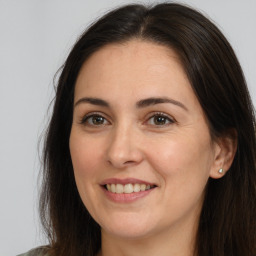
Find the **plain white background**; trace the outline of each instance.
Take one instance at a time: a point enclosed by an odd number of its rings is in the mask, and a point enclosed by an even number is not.
[[[76,38],[85,28],[91,22],[111,8],[115,7],[123,3],[129,3],[133,1],[109,0],[78,0],[74,1],[62,0],[0,0],[0,173],[0,255],[7,256],[16,255],[46,242],[40,228],[37,211],[37,191],[38,185],[37,178],[40,167],[40,163],[38,155],[38,142],[48,120],[47,108],[53,96],[53,76],[63,62]],[[256,72],[255,68],[256,50],[256,0],[217,0],[213,1],[207,0],[187,0],[179,2],[189,4],[210,16],[226,35],[236,52],[244,71],[255,104],[256,98]],[[154,1],[139,1],[146,3],[151,3]]]

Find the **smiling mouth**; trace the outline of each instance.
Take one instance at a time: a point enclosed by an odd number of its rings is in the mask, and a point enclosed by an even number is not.
[[[130,184],[124,184],[126,185],[120,184],[105,184],[104,187],[107,191],[118,194],[124,194],[137,193],[142,191],[146,191],[152,189],[156,187],[155,185],[143,184],[134,184],[128,183]]]

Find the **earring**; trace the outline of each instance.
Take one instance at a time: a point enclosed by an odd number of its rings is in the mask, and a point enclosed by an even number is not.
[[[221,175],[224,171],[221,167],[218,171]]]

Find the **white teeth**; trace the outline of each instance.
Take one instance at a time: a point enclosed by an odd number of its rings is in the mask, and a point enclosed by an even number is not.
[[[115,193],[116,191],[116,185],[115,184],[111,184],[110,189],[111,192]]]
[[[124,187],[124,193],[132,193],[134,189],[132,184],[126,184]]]
[[[123,193],[124,191],[124,186],[120,184],[116,184],[116,189],[115,187],[116,191],[114,192],[119,193]]]
[[[140,192],[140,184],[134,184],[133,187],[134,192]]]
[[[145,191],[146,189],[146,184],[142,184],[140,187],[141,191]]]
[[[144,184],[124,184],[126,185],[118,184],[107,184],[106,186],[107,190],[113,193],[119,193],[117,194],[124,193],[130,193],[143,191],[148,190],[154,187],[155,186],[152,186]]]

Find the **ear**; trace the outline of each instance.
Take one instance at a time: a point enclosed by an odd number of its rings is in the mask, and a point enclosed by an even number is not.
[[[227,133],[219,138],[215,139],[214,143],[215,151],[215,157],[214,162],[210,171],[210,177],[216,179],[223,177],[227,171],[228,171],[231,166],[235,156],[237,149],[237,132],[233,129]]]

